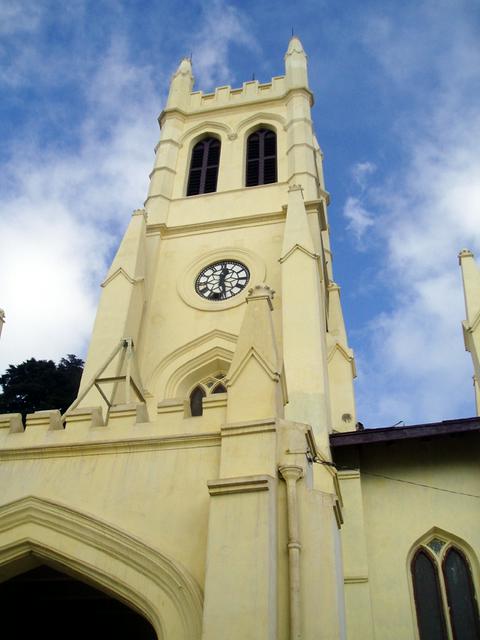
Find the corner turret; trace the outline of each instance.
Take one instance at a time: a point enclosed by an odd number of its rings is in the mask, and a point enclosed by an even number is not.
[[[185,57],[181,61],[175,73],[172,78],[170,85],[169,93],[166,106],[167,109],[172,108],[187,108],[194,83],[194,77],[192,71],[192,66],[190,58]]]
[[[287,51],[285,55],[285,70],[287,83],[288,88],[309,87],[307,67],[307,56],[300,40],[297,36],[293,36],[290,40]]]

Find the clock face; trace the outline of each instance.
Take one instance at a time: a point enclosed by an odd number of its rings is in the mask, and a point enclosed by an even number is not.
[[[237,261],[231,260],[222,260],[209,265],[202,270],[197,277],[195,283],[195,289],[198,295],[208,300],[215,301],[227,300],[241,292],[246,286],[250,277],[249,269],[243,264]]]

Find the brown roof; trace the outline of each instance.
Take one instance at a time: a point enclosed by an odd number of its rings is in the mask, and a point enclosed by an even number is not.
[[[401,426],[378,428],[370,428],[356,431],[337,433],[330,434],[330,443],[332,448],[351,446],[365,445],[400,440],[437,437],[468,432],[480,432],[480,417],[473,417],[461,419],[449,420],[440,422],[414,425],[408,426]]]

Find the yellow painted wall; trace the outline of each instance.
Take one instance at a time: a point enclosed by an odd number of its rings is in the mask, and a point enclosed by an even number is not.
[[[480,479],[476,452],[480,443],[479,434],[467,434],[410,440],[380,445],[363,446],[358,457],[354,456],[350,459],[342,452],[337,456],[339,465],[353,467],[340,473],[344,508],[345,522],[342,531],[346,585],[348,640],[379,638],[383,640],[412,640],[417,637],[409,566],[412,551],[420,541],[432,532],[451,540],[465,550],[470,561],[477,594],[479,593],[480,521],[480,500],[474,497],[480,495]]]

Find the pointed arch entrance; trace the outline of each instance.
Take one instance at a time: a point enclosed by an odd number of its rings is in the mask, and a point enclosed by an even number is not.
[[[157,634],[151,624],[142,616],[115,598],[100,590],[63,572],[44,564],[38,565],[5,581],[0,583],[0,600],[2,604],[2,623],[6,629],[14,629],[16,637],[22,638],[35,637],[63,640],[67,637],[72,640],[88,638],[135,638],[135,640],[156,640]]]
[[[35,497],[27,497],[0,507],[0,582],[8,581],[44,564],[61,574],[84,583],[128,607],[147,620],[159,640],[193,640],[201,637],[202,596],[198,585],[186,570],[177,563],[134,537],[102,521],[59,504]],[[28,609],[20,604],[22,615],[29,615]],[[53,606],[47,614],[56,615]]]

